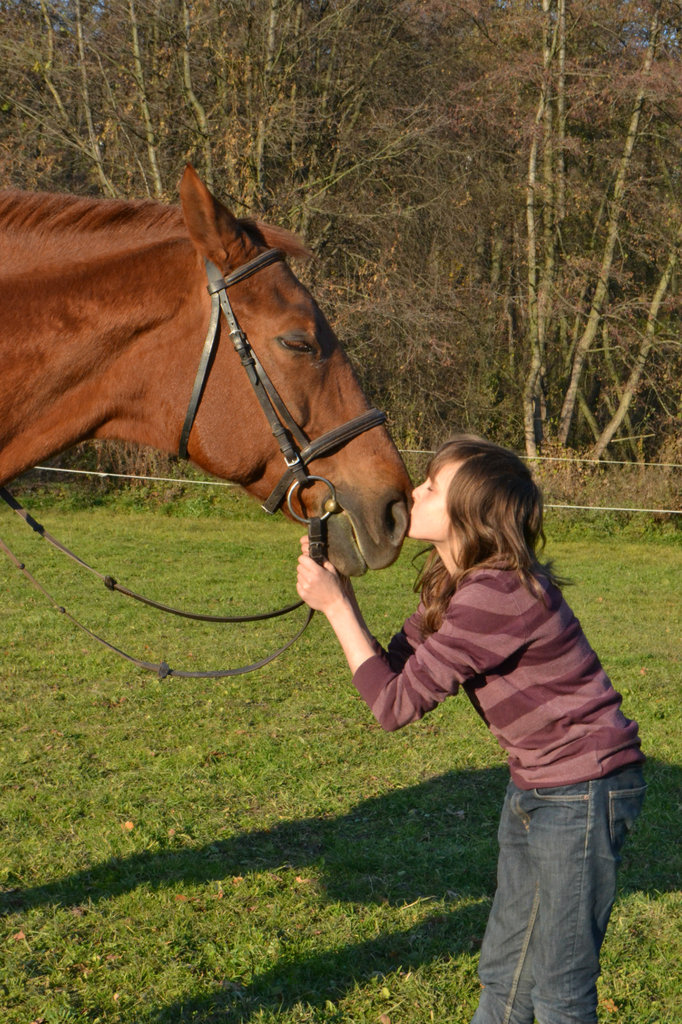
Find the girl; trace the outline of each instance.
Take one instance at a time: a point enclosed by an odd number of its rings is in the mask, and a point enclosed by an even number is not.
[[[384,652],[368,630],[348,582],[340,578],[329,561],[322,568],[308,557],[305,537],[298,566],[298,593],[309,605],[325,614],[346,655],[358,691],[384,729],[394,730],[417,720],[461,687],[507,753],[511,776],[500,818],[497,888],[482,946],[479,969],[482,991],[473,1024],[595,1024],[599,954],[616,891],[616,871],[624,838],[639,813],[645,789],[637,724],[620,712],[621,701],[563,597],[550,565],[538,561],[537,549],[544,541],[541,494],[525,464],[513,453],[479,438],[461,435],[444,444],[431,461],[426,480],[414,490],[409,535],[434,546],[420,579],[421,602]]]

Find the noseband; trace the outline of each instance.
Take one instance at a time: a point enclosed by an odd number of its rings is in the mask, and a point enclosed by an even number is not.
[[[227,293],[229,288],[274,263],[285,260],[284,253],[278,249],[268,249],[224,278],[216,265],[209,260],[205,261],[211,305],[211,315],[202,353],[180,439],[179,450],[180,457],[187,458],[189,437],[218,344],[221,308],[228,325],[230,338],[280,449],[286,465],[283,475],[262,507],[270,514],[275,514],[287,496],[290,511],[292,491],[316,481],[321,481],[328,485],[333,499],[335,493],[332,484],[325,478],[311,475],[306,468],[313,460],[332,453],[360,434],[385,422],[386,414],[374,408],[310,441],[295,421],[239,326]],[[295,516],[305,522],[310,519]]]

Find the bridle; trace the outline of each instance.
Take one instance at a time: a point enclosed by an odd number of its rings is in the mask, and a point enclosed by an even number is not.
[[[216,265],[207,260],[208,291],[211,296],[211,314],[202,352],[180,438],[179,455],[188,458],[188,441],[220,338],[220,314],[222,310],[230,330],[229,335],[285,460],[286,470],[262,507],[270,514],[274,514],[286,500],[291,516],[308,526],[311,557],[322,564],[326,556],[325,523],[329,516],[339,511],[334,485],[327,478],[309,473],[307,467],[311,461],[335,451],[360,434],[385,422],[386,415],[375,407],[310,441],[295,421],[239,326],[227,294],[229,288],[275,262],[284,260],[284,253],[278,249],[268,249],[224,278]],[[238,623],[260,621],[284,615],[302,606],[304,602],[298,601],[277,610],[253,615],[231,616],[205,615],[174,608],[138,594],[121,584],[111,576],[100,573],[55,538],[27,512],[6,488],[0,486],[0,497],[38,534],[85,569],[99,577],[106,587],[164,612],[195,620],[217,623]],[[171,669],[165,661],[158,664],[137,659],[107,641],[86,627],[60,605],[7,546],[0,539],[0,548],[33,585],[63,614],[91,638],[140,668],[155,671],[161,679],[171,675],[183,678],[223,678],[253,671],[266,665],[292,646],[306,629],[314,614],[311,608],[303,625],[289,641],[259,661],[234,669],[207,671],[183,671]],[[309,517],[298,513],[291,504],[296,491],[315,482],[328,486],[329,494],[320,515]]]
[[[325,478],[309,474],[307,468],[309,462],[335,451],[360,434],[385,422],[386,414],[374,408],[325,433],[313,441],[309,440],[293,418],[240,327],[229,300],[228,289],[268,266],[285,258],[281,250],[274,248],[262,253],[224,278],[216,265],[209,260],[205,261],[211,305],[211,315],[202,353],[180,438],[179,455],[188,458],[188,441],[220,336],[220,315],[221,309],[229,328],[229,336],[285,461],[286,468],[280,480],[262,506],[267,513],[274,514],[287,497],[290,512],[303,522],[310,522],[309,518],[295,515],[290,501],[296,488],[319,480],[330,488],[331,501],[335,504],[335,493],[332,483]]]

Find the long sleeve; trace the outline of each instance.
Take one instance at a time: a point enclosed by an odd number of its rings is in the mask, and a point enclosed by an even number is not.
[[[637,723],[626,718],[620,709],[621,701],[561,592],[549,583],[543,584],[544,598],[532,595],[513,571],[486,569],[473,573],[460,586],[450,602],[440,629],[423,640],[419,628],[419,611],[406,622],[387,648],[364,662],[354,674],[353,683],[383,728],[392,731],[422,717],[461,687],[508,755],[512,778],[522,788],[559,785],[595,778],[628,764],[643,761]]]
[[[423,641],[420,625],[422,608],[421,603],[418,609],[404,624],[402,630],[391,639],[385,652],[378,646],[377,654],[386,656],[388,663],[393,671],[397,673],[401,672],[407,661],[414,653],[416,649]]]
[[[485,675],[511,658],[525,642],[527,635],[525,616],[518,600],[519,580],[512,572],[479,572],[460,587],[451,601],[441,628],[423,641],[419,629],[420,610],[407,620],[402,631],[393,638],[387,650],[366,661],[354,675],[353,682],[383,728],[392,731],[418,719],[458,690],[461,684]]]

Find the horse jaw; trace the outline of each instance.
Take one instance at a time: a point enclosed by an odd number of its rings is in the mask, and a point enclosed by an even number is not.
[[[369,569],[385,568],[394,562],[398,556],[406,533],[409,520],[409,513],[404,501],[397,500],[387,505],[392,521],[388,541],[385,535],[377,542],[372,537],[362,516],[355,517],[351,511],[344,509],[339,513],[331,515],[327,520],[328,556],[339,572],[347,576],[361,576]]]
[[[369,567],[357,539],[351,518],[345,511],[331,516],[327,521],[327,535],[328,557],[339,572],[346,576],[359,576],[364,574]]]

